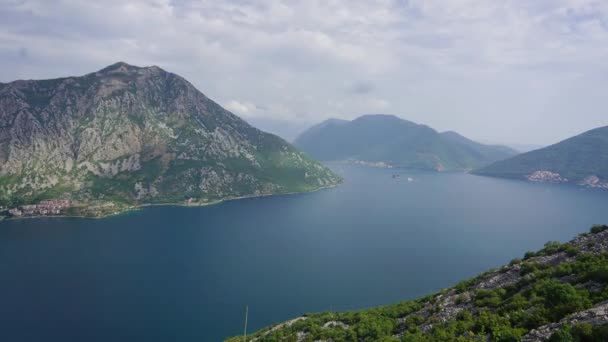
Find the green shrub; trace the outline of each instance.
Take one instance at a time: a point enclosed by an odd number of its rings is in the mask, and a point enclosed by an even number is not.
[[[529,307],[530,305],[529,301],[521,294],[517,293],[507,300],[505,304],[504,305],[504,310],[509,311],[516,311],[525,309]]]
[[[562,249],[568,256],[572,257],[577,255],[580,253],[580,249],[577,248],[571,245],[567,245]]]
[[[575,340],[571,333],[570,328],[569,326],[563,326],[561,329],[552,334],[550,338],[549,337],[548,342],[574,342]]]
[[[535,252],[529,251],[524,254],[524,258],[522,259],[527,260],[531,258],[536,256],[537,254]]]
[[[493,308],[498,306],[502,301],[502,296],[504,296],[506,292],[504,289],[500,288],[501,289],[488,290],[480,289],[476,291],[475,296],[475,305],[478,307],[491,307]]]
[[[532,273],[539,270],[538,264],[536,263],[528,262],[522,264],[520,270],[520,275],[523,276],[527,274]]]
[[[608,229],[608,225],[593,225],[590,229],[590,233],[594,234],[598,233],[603,232],[603,231]]]
[[[544,306],[548,309],[550,309],[546,317],[552,321],[556,321],[568,314],[591,307],[591,302],[589,299],[588,292],[584,290],[578,290],[570,284],[566,283],[562,283],[556,280],[550,279],[552,280],[543,280],[534,285],[534,291],[544,299]]]
[[[459,295],[455,298],[454,303],[457,305],[461,304],[461,303],[465,302],[465,298],[466,299],[464,295]]]
[[[571,334],[575,339],[584,341],[588,341],[592,340],[594,332],[594,329],[592,325],[588,323],[581,323],[574,325],[571,330]]]
[[[462,281],[457,284],[454,288],[455,289],[457,293],[462,293],[468,290],[470,286],[474,283],[475,280],[474,279],[470,279],[468,280]]]
[[[551,255],[556,253],[560,251],[562,249],[562,245],[560,242],[556,241],[550,241],[546,243],[545,243],[544,247],[539,254],[547,255]]]
[[[608,341],[608,324],[594,326],[588,323],[580,323],[573,326],[567,325],[562,326],[560,330],[557,331],[547,340],[551,342],[568,342],[572,341],[581,342]]]
[[[515,264],[520,264],[522,261],[522,259],[518,258],[514,258],[516,259],[512,259],[509,263],[510,266],[517,265]]]

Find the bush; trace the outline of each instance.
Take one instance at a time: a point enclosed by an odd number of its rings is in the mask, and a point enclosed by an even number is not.
[[[550,241],[546,243],[545,243],[544,247],[541,251],[542,254],[546,255],[550,255],[554,254],[558,252],[562,249],[562,245],[560,242],[556,241]]]
[[[571,330],[571,334],[575,339],[580,340],[587,341],[592,340],[594,332],[593,326],[591,324],[587,323],[581,323],[573,326]]]
[[[500,289],[489,290],[485,290],[481,289],[477,290],[475,294],[475,305],[478,307],[496,307],[502,302],[502,298],[506,292],[504,289],[500,288]]]
[[[529,301],[522,295],[518,293],[514,295],[509,299],[508,300],[504,306],[504,309],[508,311],[516,311],[525,309],[529,307],[530,305]]]
[[[523,329],[515,329],[508,327],[500,327],[495,330],[492,335],[494,341],[499,342],[519,342],[523,335]]]
[[[532,273],[538,270],[539,270],[538,264],[536,263],[529,262],[527,263],[523,263],[520,270],[520,275],[523,276],[527,274]]]
[[[565,325],[563,326],[550,337],[548,341],[553,342],[567,342],[574,341],[578,342],[593,341],[608,341],[608,324],[594,326],[588,323],[580,323],[573,326]]]
[[[541,308],[537,308],[530,314],[525,317],[524,318],[523,326],[528,329],[534,329],[547,324],[551,322],[546,318],[548,315],[548,310]]]
[[[461,303],[465,302],[466,298],[463,294],[459,295],[455,298],[454,302],[456,305],[463,304]]]
[[[473,317],[470,311],[466,310],[461,310],[463,311],[458,312],[456,316],[456,319],[460,321],[470,321],[474,318]]]
[[[368,314],[360,314],[360,321],[356,324],[355,329],[358,338],[364,340],[378,340],[384,337],[391,337],[393,328],[393,323],[390,319],[380,316]]]
[[[457,284],[454,288],[455,289],[457,293],[462,293],[466,291],[474,282],[474,279],[470,279],[468,280],[462,281]]]
[[[559,330],[557,331],[553,334],[551,336],[548,340],[548,342],[574,342],[575,340],[571,333],[570,328],[569,326],[564,326]]]
[[[571,245],[567,245],[562,249],[568,256],[572,257],[578,255],[580,252],[581,251],[577,248]]]
[[[509,266],[514,266],[512,265],[520,264],[522,261],[522,259],[518,258],[514,258],[516,259],[512,259],[509,263]]]
[[[524,258],[522,259],[527,260],[531,258],[536,256],[536,253],[531,251],[529,251],[524,254]]]
[[[408,331],[413,333],[417,331],[418,330],[418,326],[424,322],[424,317],[416,314],[412,314],[406,318],[405,324]]]
[[[590,233],[594,234],[602,232],[608,229],[608,225],[593,225],[590,229]]]
[[[556,280],[542,280],[534,286],[534,291],[544,299],[544,306],[549,309],[546,317],[552,321],[556,321],[568,314],[591,307],[591,302],[589,299],[588,292],[582,290],[580,291],[570,284],[566,283],[562,283]]]

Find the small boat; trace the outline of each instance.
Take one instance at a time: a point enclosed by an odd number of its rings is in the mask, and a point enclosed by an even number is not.
[[[413,178],[409,177],[407,178],[408,182],[412,182],[415,180]]]

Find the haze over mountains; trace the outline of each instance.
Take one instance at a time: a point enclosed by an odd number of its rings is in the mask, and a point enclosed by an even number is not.
[[[312,127],[303,133],[294,141],[295,145],[315,158],[322,160],[355,160],[373,163],[383,163],[397,167],[443,171],[444,170],[465,170],[477,168],[517,154],[515,150],[504,146],[480,144],[464,137],[455,132],[446,132],[440,133],[429,127],[404,120],[392,115],[376,114],[378,115],[365,115],[351,121],[336,119],[330,119]]]
[[[608,126],[591,130],[553,145],[540,149],[521,154],[509,159],[499,161],[488,166],[475,171],[475,173],[482,175],[550,182],[565,183],[572,183],[594,187],[608,188]]]
[[[0,85],[0,204],[15,204],[62,196],[85,200],[96,199],[139,203],[174,202],[190,198],[202,202],[232,197],[312,190],[337,183],[340,179],[326,168],[295,149],[281,138],[258,130],[209,99],[181,77],[154,66],[142,68],[122,63],[117,63],[85,76],[35,81],[16,81]]]

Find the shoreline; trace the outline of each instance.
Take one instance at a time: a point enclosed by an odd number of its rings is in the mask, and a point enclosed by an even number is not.
[[[125,209],[115,212],[99,216],[69,215],[62,214],[58,215],[42,215],[15,217],[4,217],[0,222],[17,220],[28,219],[57,218],[99,219],[103,219],[128,213],[128,212],[141,210],[147,207],[162,206],[195,207],[201,207],[221,204],[221,203],[246,199],[251,199],[275,196],[292,195],[304,194],[311,193],[336,187],[342,184],[343,180],[335,184],[321,187],[306,191],[279,193],[274,193],[254,195],[248,195],[232,197],[228,197],[209,202],[201,203],[202,202],[188,203],[178,202],[156,203],[144,203],[130,206]]]

